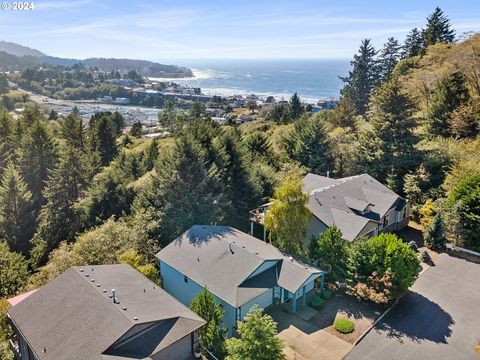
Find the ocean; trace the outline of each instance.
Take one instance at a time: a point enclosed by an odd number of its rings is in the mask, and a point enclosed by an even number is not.
[[[181,79],[168,79],[183,85],[201,88],[203,93],[209,95],[222,95],[220,96],[255,94],[262,97],[273,96],[278,100],[283,99],[287,100],[296,91],[303,101],[313,103],[324,97],[339,97],[343,84],[339,77],[347,74],[350,67],[349,59],[335,60],[315,59],[317,60],[205,60],[194,61],[178,60],[174,64],[189,67],[196,77]]]

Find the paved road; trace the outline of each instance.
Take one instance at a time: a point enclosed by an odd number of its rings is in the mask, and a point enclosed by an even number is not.
[[[474,351],[475,344],[480,340],[480,265],[442,253],[437,259],[436,266],[429,269],[419,278],[412,288],[412,292],[387,315],[350,353],[344,360],[405,360],[409,359],[420,360],[480,360],[480,355]]]

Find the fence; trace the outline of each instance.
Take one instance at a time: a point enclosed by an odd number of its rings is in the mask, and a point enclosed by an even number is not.
[[[460,247],[457,246],[452,244],[446,243],[447,250],[453,250],[462,252],[470,254],[475,256],[479,256],[480,258],[480,253],[467,249]]]

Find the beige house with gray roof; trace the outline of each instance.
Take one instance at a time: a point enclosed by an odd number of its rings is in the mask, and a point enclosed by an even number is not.
[[[364,174],[338,179],[331,178],[309,173],[303,179],[303,190],[309,197],[307,206],[312,214],[312,218],[306,230],[306,234],[303,245],[307,246],[312,236],[317,236],[331,226],[335,226],[340,229],[345,240],[352,241],[362,237],[369,237],[377,235],[382,232],[390,232],[402,229],[408,224],[409,214],[409,208],[408,201],[389,189],[368,174]],[[263,226],[263,220],[269,204],[265,204],[261,207],[252,211],[251,216],[252,232],[254,222]]]

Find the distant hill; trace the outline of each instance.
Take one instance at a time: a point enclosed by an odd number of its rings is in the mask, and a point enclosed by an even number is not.
[[[25,46],[10,42],[2,41],[0,41],[0,51],[2,51],[12,55],[19,56],[29,56],[42,57],[46,56],[45,54],[39,51]]]
[[[180,78],[193,76],[192,70],[174,65],[166,65],[143,60],[104,58],[88,58],[83,60],[63,58],[49,56],[37,50],[10,42],[0,41],[0,70],[7,71],[21,71],[27,68],[45,66],[72,66],[76,64],[80,64],[86,67],[94,67],[106,72],[117,71],[127,71],[134,70],[144,76],[161,78],[165,77]]]

